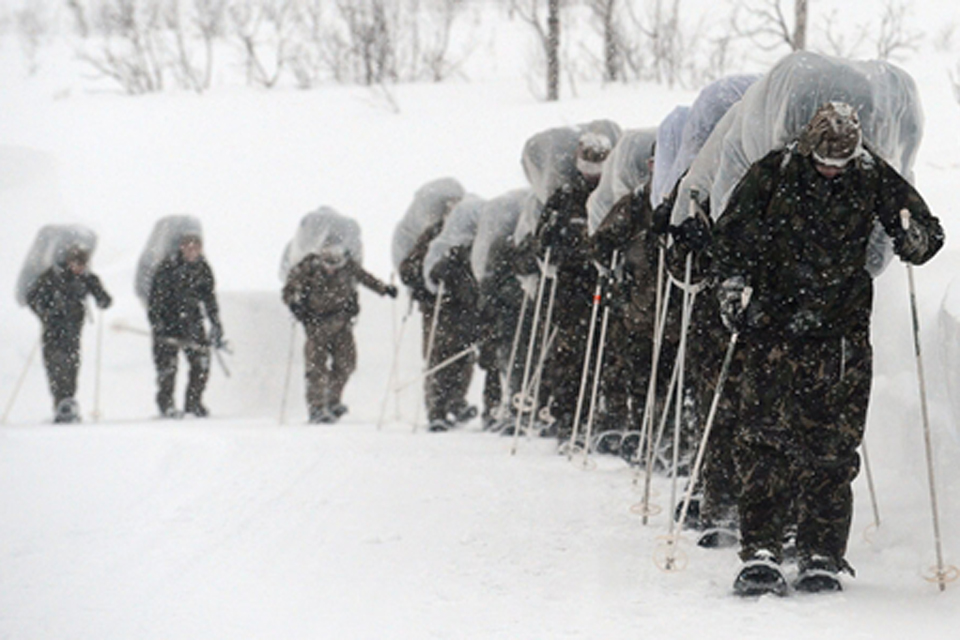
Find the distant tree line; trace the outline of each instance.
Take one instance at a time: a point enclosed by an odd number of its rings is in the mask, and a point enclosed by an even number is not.
[[[518,20],[529,27],[536,46],[529,73],[535,92],[548,100],[558,100],[562,89],[575,94],[577,82],[601,80],[607,82],[653,81],[673,86],[696,87],[739,68],[751,57],[766,56],[768,62],[788,51],[809,48],[837,56],[891,58],[917,49],[925,34],[910,28],[908,0],[883,0],[882,13],[846,25],[832,13],[813,14],[809,0],[727,0],[727,19],[707,21],[683,0],[14,0],[19,6],[0,14],[0,29],[17,34],[29,69],[37,67],[37,52],[47,38],[70,35],[76,54],[98,79],[109,78],[128,94],[142,94],[174,88],[203,92],[211,87],[216,69],[226,64],[241,69],[248,85],[269,88],[287,83],[305,89],[331,83],[375,85],[422,81],[440,82],[459,76],[474,47],[476,28],[483,19]],[[938,49],[952,50],[955,25],[945,25],[935,37]]]

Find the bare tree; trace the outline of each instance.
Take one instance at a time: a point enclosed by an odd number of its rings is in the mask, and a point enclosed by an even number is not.
[[[73,16],[76,30],[78,35],[82,38],[88,37],[90,31],[86,15],[86,10],[80,0],[65,0],[68,9]]]
[[[390,19],[391,14],[385,0],[337,0],[337,5],[340,15],[346,24],[352,48],[352,56],[360,66],[362,81],[366,86],[399,79],[396,64],[396,36],[394,29],[395,23]]]
[[[880,22],[876,44],[876,52],[878,59],[886,60],[903,51],[916,51],[923,38],[923,33],[910,29],[906,23],[909,7],[903,0],[886,0]]]
[[[747,38],[765,50],[772,50],[785,44],[793,51],[805,49],[807,40],[808,0],[795,0],[793,26],[789,24],[782,5],[784,0],[737,0],[734,6],[734,27],[738,36]]]
[[[559,98],[560,68],[560,0],[511,0],[510,10],[533,28],[537,35],[546,59],[546,100],[556,102]],[[546,5],[546,18],[544,24],[542,16],[544,1]]]
[[[135,0],[104,0],[98,5],[93,21],[95,30],[103,37],[97,51],[91,51],[92,45],[86,46],[78,52],[78,58],[93,68],[98,75],[115,80],[128,94],[139,94],[160,91],[164,88],[163,42],[161,34],[164,18],[164,6],[160,0],[149,2],[139,2]]]
[[[233,35],[241,45],[248,83],[268,88],[274,87],[280,78],[286,62],[288,49],[292,46],[295,0],[234,0],[229,7],[229,14],[234,28]]]
[[[622,36],[618,27],[618,16],[619,0],[587,0],[587,4],[599,25],[599,29],[602,37],[603,47],[602,57],[603,79],[608,82],[624,79],[624,69]]]

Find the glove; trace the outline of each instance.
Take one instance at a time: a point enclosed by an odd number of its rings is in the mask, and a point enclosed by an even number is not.
[[[429,274],[431,280],[436,283],[439,283],[446,280],[450,274],[451,264],[449,259],[445,257],[440,260],[434,265]]]
[[[96,303],[99,309],[108,309],[112,304],[112,298],[108,294],[104,293],[102,297],[96,298]]]
[[[218,323],[212,323],[210,330],[210,341],[212,346],[216,349],[220,349],[224,348],[223,333],[222,326]]]
[[[389,285],[385,288],[384,293],[391,298],[397,298],[398,294],[398,288],[393,285]]]
[[[302,303],[298,302],[293,302],[289,304],[289,308],[291,312],[296,319],[302,323],[307,324],[307,318],[306,309]]]
[[[655,233],[661,235],[668,233],[670,229],[670,221],[672,209],[667,200],[657,206],[653,212],[651,220],[651,230]]]
[[[744,277],[738,275],[726,279],[719,285],[717,293],[722,321],[725,327],[732,333],[739,333],[749,324],[747,310],[749,306],[751,289],[746,286]]]
[[[894,237],[894,247],[896,252],[904,261],[917,264],[922,262],[928,250],[928,235],[917,225],[912,223],[910,212],[905,208],[900,211],[900,232]]]
[[[692,216],[687,218],[678,226],[671,227],[672,234],[675,241],[688,251],[697,252],[701,252],[709,245],[710,239],[710,231],[702,220],[696,216]]]

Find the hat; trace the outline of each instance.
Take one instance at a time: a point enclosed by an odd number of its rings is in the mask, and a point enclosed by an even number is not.
[[[591,131],[587,131],[581,135],[578,141],[576,164],[579,171],[586,176],[599,176],[602,172],[602,165],[612,149],[611,141],[607,136]]]
[[[824,165],[836,167],[843,167],[851,160],[862,153],[862,133],[858,116],[854,107],[846,103],[834,101],[823,104],[817,111],[801,133],[799,139],[799,150],[801,154],[810,156],[817,162]]]
[[[77,245],[73,245],[64,252],[63,264],[78,263],[85,266],[88,262],[90,256],[89,251]]]

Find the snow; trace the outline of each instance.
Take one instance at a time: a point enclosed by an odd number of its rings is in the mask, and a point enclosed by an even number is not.
[[[365,267],[382,278],[390,275],[390,236],[417,188],[436,177],[455,176],[467,190],[489,199],[525,185],[519,157],[526,138],[541,130],[609,117],[626,129],[654,126],[678,104],[690,104],[697,94],[652,86],[579,86],[579,96],[548,105],[534,100],[522,78],[391,88],[398,111],[373,90],[334,86],[311,92],[222,90],[203,96],[170,94],[131,99],[108,92],[87,92],[52,76],[25,79],[13,46],[0,47],[0,294],[0,401],[5,409],[39,335],[36,319],[12,300],[17,273],[37,230],[46,223],[83,223],[100,235],[93,265],[116,304],[85,331],[79,397],[86,419],[80,426],[53,426],[43,370],[34,359],[0,437],[0,638],[636,638],[948,638],[960,627],[960,583],[941,593],[923,578],[935,562],[905,272],[897,261],[878,279],[874,321],[875,377],[867,439],[882,521],[875,533],[864,474],[858,478],[849,559],[859,572],[841,595],[740,601],[729,594],[738,561],[733,550],[707,551],[685,543],[686,570],[667,574],[654,563],[668,526],[663,513],[645,527],[631,509],[640,499],[633,471],[616,458],[569,462],[546,440],[521,441],[514,456],[508,439],[480,432],[477,424],[444,435],[413,429],[417,384],[386,404],[386,421],[377,428],[393,355],[392,337],[402,333],[400,380],[414,379],[418,370],[419,319],[402,320],[408,305],[362,291],[357,336],[360,363],[344,394],[351,411],[340,425],[304,426],[301,345],[279,300],[278,260],[304,214],[324,204],[358,220],[364,233]],[[215,365],[207,397],[213,419],[171,422],[155,419],[153,370],[146,338],[110,325],[146,328],[145,312],[132,291],[137,258],[156,219],[175,212],[197,215],[204,224],[205,249],[217,277],[226,336],[234,346],[229,379]],[[960,563],[960,438],[944,381],[959,365],[942,339],[940,305],[960,266],[955,190],[960,165],[960,111],[946,79],[951,57],[928,55],[904,65],[920,86],[927,131],[916,165],[917,185],[946,226],[947,246],[930,264],[915,270],[928,386],[944,553],[948,563]],[[100,422],[93,421],[97,337],[102,330]],[[656,502],[668,513],[669,481],[655,478]],[[294,354],[283,425],[279,424],[290,348]],[[479,401],[479,374],[471,394]]]

